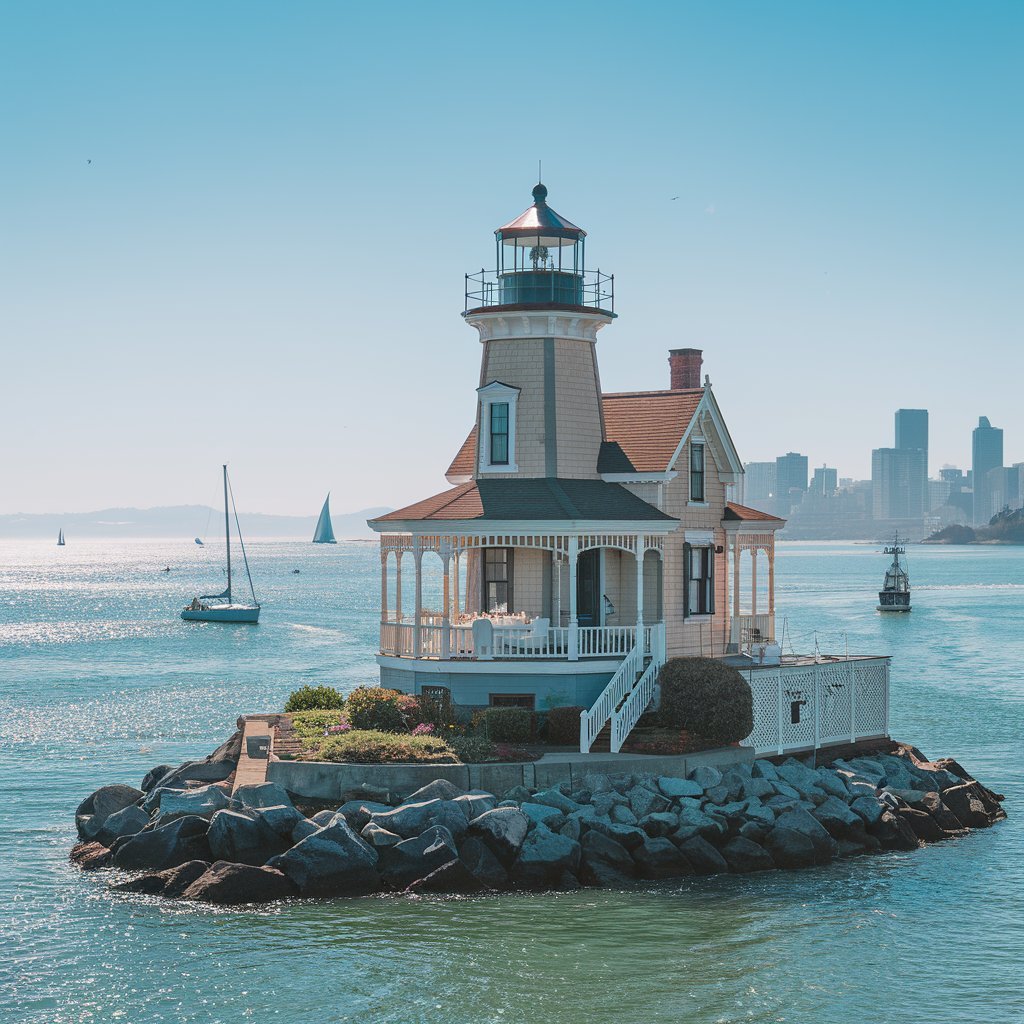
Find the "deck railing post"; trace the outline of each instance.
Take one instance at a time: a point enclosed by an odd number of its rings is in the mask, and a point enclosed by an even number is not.
[[[422,636],[421,631],[422,609],[422,552],[419,537],[414,541],[414,556],[415,578],[414,599],[415,605],[414,609],[413,638],[413,657],[419,659],[421,655],[421,646]]]
[[[579,644],[577,606],[577,562],[579,550],[579,539],[576,535],[569,539],[568,559],[569,563],[569,599],[570,603],[568,649],[568,660],[575,661],[579,659]]]
[[[777,752],[780,756],[783,752],[783,670],[780,668],[777,679]]]
[[[856,742],[856,676],[853,662],[846,661],[849,674],[850,698],[850,743]]]

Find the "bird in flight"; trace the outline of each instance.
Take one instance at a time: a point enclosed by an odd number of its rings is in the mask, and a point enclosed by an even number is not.
[[[680,196],[674,196],[676,197],[671,197],[671,201],[679,200]]]
[[[92,162],[92,160],[91,159],[87,159],[87,164],[91,164]]]

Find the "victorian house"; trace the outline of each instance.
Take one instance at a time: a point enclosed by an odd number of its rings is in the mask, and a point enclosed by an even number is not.
[[[736,502],[743,467],[696,348],[670,350],[665,387],[639,392],[603,392],[598,366],[597,335],[615,320],[613,278],[586,267],[586,232],[547,206],[547,188],[538,183],[528,210],[496,231],[496,270],[467,276],[464,320],[478,332],[482,355],[474,425],[446,473],[450,488],[370,522],[381,543],[380,683],[406,692],[444,694],[463,705],[581,706],[581,751],[610,725],[612,751],[617,751],[654,696],[657,674],[665,659],[683,654],[728,658],[777,673],[755,704],[782,727],[783,688],[780,650],[775,643],[774,536],[784,521]]]

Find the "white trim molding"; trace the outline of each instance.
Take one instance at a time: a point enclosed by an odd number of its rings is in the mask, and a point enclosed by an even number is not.
[[[478,461],[478,469],[479,473],[514,473],[518,471],[516,460],[516,408],[521,389],[496,381],[491,382],[477,389],[479,400]],[[497,404],[508,404],[508,462],[493,464],[490,460],[490,422],[491,408]]]

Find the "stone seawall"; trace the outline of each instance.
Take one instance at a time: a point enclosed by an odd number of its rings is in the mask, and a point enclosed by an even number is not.
[[[353,896],[381,892],[481,893],[514,889],[569,889],[585,886],[628,886],[643,880],[808,867],[847,857],[949,840],[1003,819],[1002,798],[976,781],[955,761],[928,762],[914,747],[835,758],[825,767],[794,759],[745,761],[687,766],[611,763],[617,771],[571,774],[563,781],[489,774],[490,790],[474,784],[473,769],[523,766],[444,766],[424,768],[431,779],[424,784],[418,771],[369,772],[373,766],[344,766],[353,772],[314,778],[299,765],[275,780],[230,791],[241,742],[238,733],[206,760],[152,769],[139,787],[105,786],[82,802],[75,817],[81,840],[70,856],[84,868],[113,868],[134,874],[113,879],[112,889],[221,903],[257,902],[298,897]],[[308,799],[333,803],[315,812]],[[354,783],[343,791],[339,778]],[[297,789],[280,784],[290,777]]]

